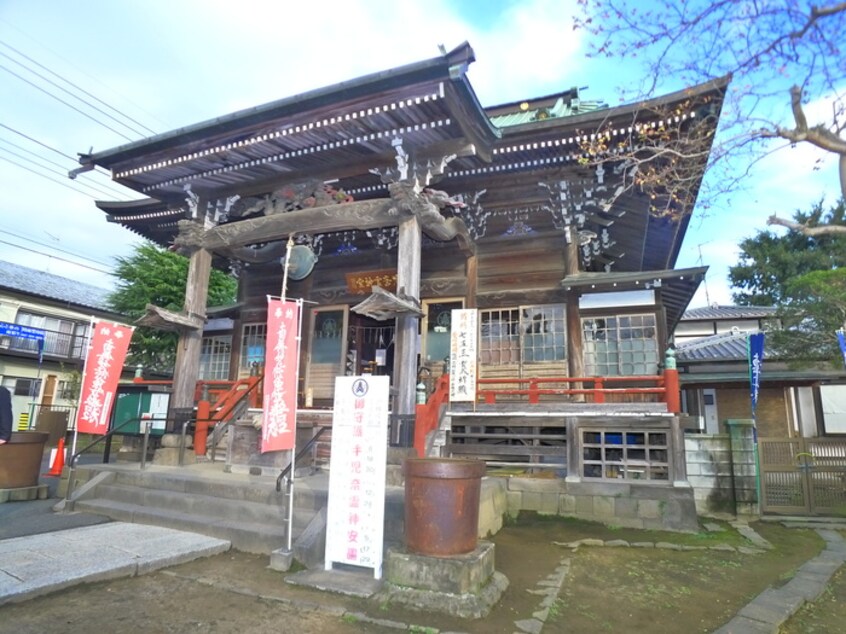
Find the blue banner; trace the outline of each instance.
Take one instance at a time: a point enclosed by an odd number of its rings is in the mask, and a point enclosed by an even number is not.
[[[760,386],[762,367],[764,356],[764,334],[763,332],[749,334],[747,338],[747,347],[749,367],[750,383],[750,393],[752,409],[752,417],[755,418],[757,404]]]
[[[846,364],[846,331],[840,330],[836,332],[842,356],[844,360],[844,364]]]
[[[44,330],[39,329],[6,322],[0,322],[0,336],[5,336],[31,340],[42,341],[43,343],[46,334]]]

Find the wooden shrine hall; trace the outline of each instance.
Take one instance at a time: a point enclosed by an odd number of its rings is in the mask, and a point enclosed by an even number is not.
[[[578,89],[488,108],[481,106],[465,73],[475,54],[467,43],[437,57],[276,101],[105,151],[80,156],[81,170],[101,167],[144,198],[129,203],[97,202],[110,221],[191,257],[185,309],[177,314],[151,307],[145,322],[179,330],[181,338],[171,406],[191,407],[204,337],[206,289],[210,266],[233,271],[239,278],[238,303],[223,314],[233,319],[227,377],[232,380],[262,367],[267,295],[280,295],[287,242],[291,240],[287,296],[306,300],[300,368],[300,407],[330,407],[336,375],[370,373],[391,375],[393,413],[413,416],[418,382],[440,377],[450,352],[450,310],[478,308],[479,404],[532,401],[542,407],[642,405],[661,390],[647,388],[663,366],[670,334],[704,276],[705,268],[674,270],[718,119],[727,80],[715,81],[649,101],[616,107],[582,99]],[[663,137],[696,140],[706,149],[685,160],[686,198],[644,179],[651,161],[660,162]],[[602,479],[615,472],[600,468]]]

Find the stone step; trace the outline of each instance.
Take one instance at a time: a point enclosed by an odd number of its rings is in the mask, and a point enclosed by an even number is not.
[[[230,541],[234,549],[257,554],[269,554],[286,543],[286,529],[284,523],[279,525],[260,522],[251,522],[243,519],[235,520],[204,515],[192,514],[170,509],[145,506],[108,499],[99,498],[78,501],[75,505],[75,510],[104,515],[116,520],[159,526],[198,533]]]
[[[277,523],[284,522],[286,515],[286,507],[283,499],[277,504],[267,504],[202,495],[130,486],[119,484],[104,484],[97,487],[96,496],[101,499],[107,499],[142,506],[163,508],[189,514],[211,516],[223,519],[243,519],[248,522]]]
[[[231,475],[221,479],[202,479],[177,473],[168,474],[140,471],[117,471],[115,475],[115,484],[159,491],[168,491],[183,494],[206,496],[222,499],[272,505],[284,505],[285,491],[276,491],[274,480],[264,478],[260,479]],[[316,510],[325,506],[327,493],[322,490],[294,485],[295,508]]]

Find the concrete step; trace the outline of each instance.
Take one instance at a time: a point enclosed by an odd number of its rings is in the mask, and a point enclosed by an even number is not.
[[[169,491],[183,494],[196,495],[276,506],[284,506],[285,491],[276,491],[274,480],[262,479],[231,475],[224,478],[210,479],[202,479],[177,473],[166,474],[142,471],[118,471],[115,476],[115,484],[159,491]],[[294,485],[295,508],[316,510],[326,505],[326,491]]]
[[[153,525],[193,532],[231,541],[233,548],[246,552],[258,554],[269,554],[286,543],[286,528],[283,523],[275,524],[263,522],[254,522],[243,519],[231,519],[185,512],[171,509],[147,506],[103,498],[77,501],[74,510],[104,515],[116,520]]]
[[[115,484],[104,484],[97,487],[96,498],[107,499],[143,506],[163,508],[184,513],[211,516],[223,519],[243,519],[250,522],[275,523],[284,522],[286,515],[286,509],[283,499],[277,504],[266,504],[201,495]]]

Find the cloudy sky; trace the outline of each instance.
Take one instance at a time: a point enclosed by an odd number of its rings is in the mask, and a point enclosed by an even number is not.
[[[116,257],[130,253],[134,238],[129,231],[106,222],[93,200],[128,200],[139,196],[112,183],[106,174],[87,174],[72,182],[65,177],[78,152],[98,151],[284,97],[438,55],[439,43],[450,49],[468,40],[477,54],[468,74],[483,106],[550,94],[573,86],[588,87],[584,97],[617,103],[617,89],[626,87],[627,78],[638,76],[636,65],[587,59],[583,32],[570,28],[576,0],[429,0],[422,2],[395,0],[140,0],[68,2],[64,0],[0,0],[0,255],[2,259],[105,287],[113,284],[108,272]],[[731,303],[725,269],[737,260],[736,243],[759,229],[772,212],[787,216],[825,195],[830,202],[837,197],[836,173],[829,167],[811,172],[805,150],[799,148],[776,154],[756,167],[748,192],[719,208],[694,214],[678,266],[711,265],[711,270],[692,307],[709,302]]]

